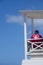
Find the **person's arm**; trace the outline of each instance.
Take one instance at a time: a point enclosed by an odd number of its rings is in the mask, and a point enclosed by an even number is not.
[[[42,38],[41,34],[40,37],[41,38]]]

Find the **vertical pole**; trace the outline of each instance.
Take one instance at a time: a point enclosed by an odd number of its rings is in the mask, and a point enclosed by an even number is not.
[[[34,22],[32,17],[32,21],[31,25],[32,29],[31,30],[31,34],[35,33],[34,32]]]
[[[26,24],[26,15],[24,15],[24,38],[25,50],[25,59],[27,59],[27,35]]]

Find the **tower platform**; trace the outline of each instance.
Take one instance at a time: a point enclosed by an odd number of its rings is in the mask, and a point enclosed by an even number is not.
[[[43,65],[43,58],[30,58],[32,59],[24,60],[22,61],[22,65]]]

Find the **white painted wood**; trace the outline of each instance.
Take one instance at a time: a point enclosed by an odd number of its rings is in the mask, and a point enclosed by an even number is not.
[[[24,60],[22,61],[22,65],[43,65],[43,58],[32,58],[28,60]]]
[[[26,16],[24,14],[24,40],[25,52],[25,59],[27,59],[27,54],[26,56],[27,50],[27,34],[26,23]]]
[[[37,19],[43,19],[43,10],[20,10],[19,12],[24,15],[24,14],[30,18]]]

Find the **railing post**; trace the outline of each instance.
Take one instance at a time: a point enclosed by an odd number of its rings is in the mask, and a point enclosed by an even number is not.
[[[31,36],[34,32],[34,22],[32,17],[31,20],[32,18],[31,29]]]

